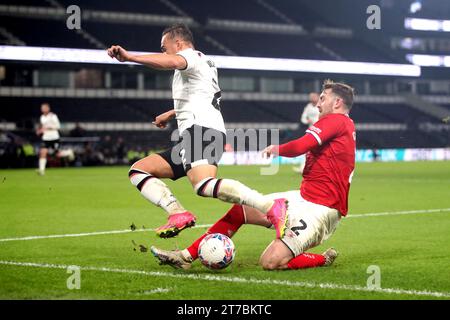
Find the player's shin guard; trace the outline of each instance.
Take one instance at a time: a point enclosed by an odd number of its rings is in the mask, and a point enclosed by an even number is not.
[[[204,197],[212,197],[217,198],[223,201],[236,204],[247,205],[256,209],[266,214],[273,205],[273,201],[265,197],[260,193],[251,189],[238,181],[230,179],[218,179],[210,177],[201,181],[194,187],[197,194]]]
[[[129,172],[129,177],[132,184],[137,187],[140,192],[142,196],[155,205],[160,207],[170,214],[185,212],[186,211],[172,193],[168,187],[164,182],[157,178],[143,171],[136,169],[131,169]]]
[[[232,237],[237,231],[245,221],[244,210],[241,205],[233,205],[231,209],[219,220],[212,226],[208,230],[208,231],[196,240],[186,249],[182,251],[183,256],[188,259],[192,261],[198,258],[198,248],[201,241],[209,234],[216,233],[220,233]]]
[[[287,265],[289,269],[299,269],[317,267],[323,266],[325,264],[326,260],[324,256],[320,254],[304,253],[295,257],[289,261]]]
[[[47,159],[45,158],[39,158],[39,170],[40,172],[44,172],[46,167]]]

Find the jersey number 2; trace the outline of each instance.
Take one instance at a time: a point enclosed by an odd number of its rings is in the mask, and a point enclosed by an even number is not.
[[[299,230],[304,230],[308,227],[307,226],[306,222],[302,219],[301,218],[299,222],[303,225],[299,226],[296,226],[291,228],[291,229],[298,237],[299,233]]]

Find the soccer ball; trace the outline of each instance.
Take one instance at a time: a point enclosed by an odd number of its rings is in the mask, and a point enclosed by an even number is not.
[[[201,242],[198,249],[198,255],[201,262],[205,266],[210,269],[221,269],[225,268],[230,265],[234,258],[235,254],[235,248],[234,244],[231,239],[227,236],[219,233],[214,233],[206,236]]]

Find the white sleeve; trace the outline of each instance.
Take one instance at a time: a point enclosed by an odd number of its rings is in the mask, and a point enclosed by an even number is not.
[[[55,113],[53,116],[54,128],[52,129],[59,130],[60,128],[60,123],[59,119]]]
[[[179,52],[176,54],[180,55],[185,58],[187,65],[185,69],[181,69],[180,71],[189,71],[195,68],[197,63],[199,59],[199,57],[195,51],[191,50],[184,50]]]

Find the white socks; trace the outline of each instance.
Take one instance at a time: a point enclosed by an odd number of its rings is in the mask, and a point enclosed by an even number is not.
[[[210,177],[202,180],[194,187],[197,194],[204,197],[214,197],[226,202],[250,206],[264,213],[267,213],[273,205],[273,201],[267,198],[260,193],[246,186],[238,181],[230,179],[218,179]]]
[[[45,172],[45,171],[47,160],[46,158],[39,158],[39,170],[41,173]]]
[[[251,189],[238,181],[230,179],[218,179],[210,177],[199,182],[194,188],[197,194],[204,197],[210,197],[217,198],[225,202],[250,206],[260,211],[265,214],[270,210],[274,202],[255,190]],[[132,168],[129,172],[129,177],[132,184],[141,192],[142,196],[157,206],[162,207],[168,214],[181,213],[186,211],[172,193],[165,183],[159,179],[143,171]]]
[[[164,182],[157,178],[143,171],[136,169],[131,169],[129,172],[129,177],[132,184],[136,186],[141,193],[141,195],[155,205],[160,207],[170,214],[181,213],[186,211],[183,207],[178,201]]]

